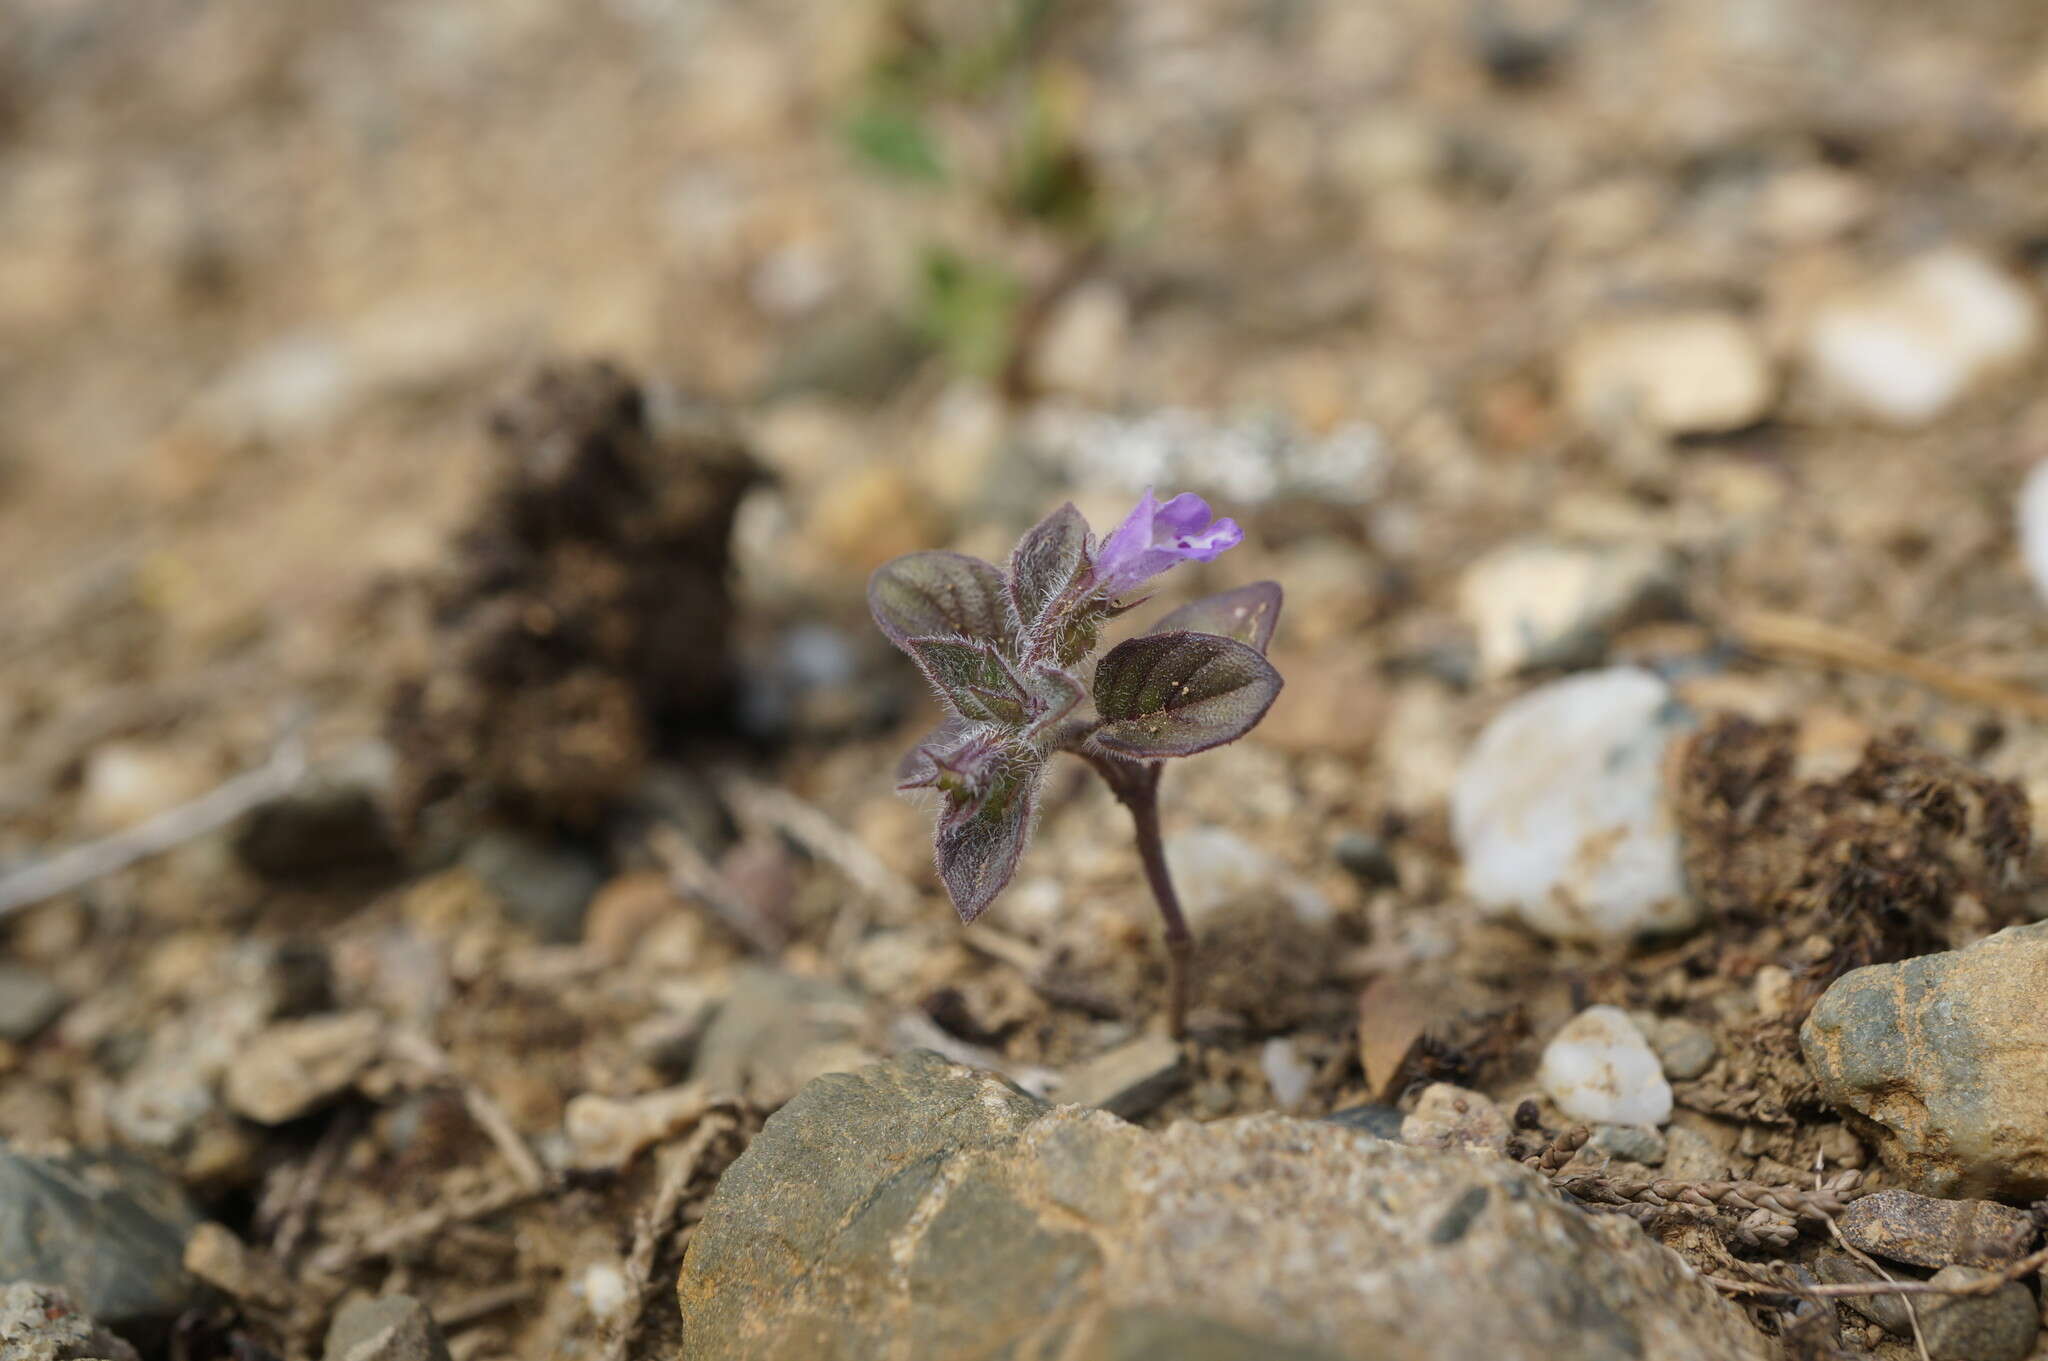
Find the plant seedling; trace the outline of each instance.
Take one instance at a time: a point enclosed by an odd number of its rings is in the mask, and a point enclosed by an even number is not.
[[[1043,768],[1054,753],[1068,751],[1089,762],[1131,814],[1146,879],[1164,919],[1170,969],[1169,1026],[1178,1037],[1186,1024],[1192,939],[1166,864],[1157,798],[1165,762],[1235,741],[1261,721],[1283,683],[1264,655],[1283,599],[1278,583],[1260,582],[1191,603],[1167,614],[1149,633],[1123,641],[1102,656],[1085,684],[1079,670],[1097,648],[1102,623],[1142,603],[1141,588],[1182,561],[1209,561],[1242,541],[1242,530],[1190,492],[1160,503],[1150,489],[1130,514],[1099,543],[1072,503],[1054,511],[1018,541],[1007,570],[973,557],[941,550],[908,554],[879,568],[869,582],[869,605],[880,629],[915,661],[947,707],[943,722],[908,754],[899,771],[899,790],[937,790],[941,800],[934,836],[937,871],[964,923],[972,923],[1010,881],[1030,834]]]

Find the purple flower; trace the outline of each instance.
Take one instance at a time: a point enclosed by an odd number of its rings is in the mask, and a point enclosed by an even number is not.
[[[1149,487],[1136,508],[1103,542],[1094,565],[1095,589],[1106,597],[1122,596],[1184,560],[1209,561],[1243,541],[1243,532],[1233,519],[1215,519],[1207,502],[1193,493],[1182,493],[1161,504]]]

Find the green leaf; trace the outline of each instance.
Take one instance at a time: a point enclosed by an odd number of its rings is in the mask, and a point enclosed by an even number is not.
[[[888,175],[919,183],[942,184],[948,176],[936,144],[914,111],[898,103],[872,102],[855,111],[844,127],[845,136],[856,153],[872,167]]]
[[[1024,300],[1024,290],[1015,277],[999,266],[976,261],[947,248],[932,248],[924,254],[917,314],[918,324],[958,371],[988,377],[1002,371],[1015,345],[1018,319]]]
[[[1005,769],[981,798],[952,805],[941,817],[935,836],[935,855],[937,870],[964,924],[975,920],[1012,878],[1030,832],[1041,767],[1036,761]]]
[[[1065,594],[1076,586],[1088,566],[1088,525],[1071,501],[1053,512],[1026,533],[1014,549],[1008,586],[1024,633],[1035,629]]]
[[[1150,632],[1154,634],[1182,631],[1209,634],[1233,639],[1264,654],[1273,633],[1282,603],[1282,588],[1273,581],[1262,581],[1207,597],[1182,606],[1162,618]]]
[[[1013,728],[1026,722],[1029,698],[993,645],[985,641],[937,637],[906,639],[902,645],[954,711],[966,719],[995,722]]]
[[[1013,633],[1004,578],[996,565],[962,554],[940,551],[907,554],[881,566],[870,577],[868,592],[869,607],[880,629],[901,647],[910,639],[954,634],[1006,644]]]
[[[1200,632],[1177,631],[1132,638],[1112,649],[1098,664],[1093,691],[1098,712],[1104,722],[1090,740],[1113,753],[1142,759],[1190,755],[1235,740],[1258,723],[1282,687],[1281,677],[1257,650],[1233,639]]]

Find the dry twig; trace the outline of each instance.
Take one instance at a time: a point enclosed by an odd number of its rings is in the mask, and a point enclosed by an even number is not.
[[[453,1083],[461,1093],[467,1111],[500,1152],[526,1189],[537,1192],[546,1182],[545,1170],[498,1103],[479,1087],[456,1072],[446,1052],[423,1035],[413,1031],[397,1031],[387,1041],[392,1054],[427,1069],[433,1075]]]
[[[701,1121],[688,1139],[668,1157],[654,1205],[637,1226],[635,1240],[624,1265],[627,1293],[625,1310],[609,1340],[604,1361],[624,1361],[646,1306],[654,1264],[661,1244],[673,1224],[704,1155],[715,1138],[737,1127],[730,1117],[714,1114]]]
[[[391,1256],[435,1237],[454,1225],[477,1221],[544,1197],[548,1189],[514,1184],[496,1187],[462,1200],[434,1206],[401,1220],[355,1242],[331,1244],[312,1259],[312,1270],[319,1275],[339,1276],[365,1261]]]
[[[921,902],[916,889],[882,862],[859,838],[837,824],[825,812],[784,789],[772,787],[736,771],[722,771],[715,777],[720,792],[742,821],[759,822],[782,832],[811,854],[836,868],[861,891],[888,908],[901,912],[914,912]]]
[[[787,943],[784,931],[754,906],[732,890],[718,870],[679,830],[668,826],[654,827],[647,836],[647,846],[668,874],[674,889],[705,904],[718,918],[761,955],[777,957]]]
[[[1708,1274],[1701,1275],[1708,1283],[1731,1293],[1751,1295],[1800,1296],[1816,1299],[1843,1299],[1881,1295],[1927,1295],[1972,1296],[1989,1294],[2048,1266],[2048,1248],[2044,1248],[2011,1263],[1994,1274],[1979,1279],[1957,1283],[1940,1283],[1918,1280],[1810,1285],[1790,1285],[1740,1280]]]
[[[1819,621],[1768,611],[1742,611],[1726,623],[1727,632],[1743,647],[1753,653],[1812,661],[1899,677],[1956,699],[2039,719],[2048,718],[2048,693],[1967,672],[1911,654],[1902,653]]]
[[[0,879],[0,920],[17,910],[76,889],[225,826],[294,788],[308,767],[303,747],[296,737],[286,737],[261,766],[234,777],[200,797],[112,835],[71,848]]]

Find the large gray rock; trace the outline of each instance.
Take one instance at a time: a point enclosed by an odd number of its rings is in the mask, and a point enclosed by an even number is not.
[[[25,1156],[0,1148],[0,1281],[26,1280],[64,1287],[86,1312],[123,1333],[155,1331],[203,1299],[203,1287],[183,1269],[184,1237],[201,1219],[178,1185],[137,1159],[78,1155],[59,1160]]]
[[[107,1331],[78,1309],[63,1289],[27,1282],[18,1282],[0,1290],[0,1361],[137,1361],[137,1352],[129,1343]]]
[[[1872,1139],[1885,1163],[1909,1189],[1942,1198],[1993,1197],[2028,1201],[2048,1194],[2048,1010],[2048,922],[2004,930],[1965,949],[1853,970],[1829,986],[1801,1029],[1802,1049],[1825,1097]]]
[[[1658,1361],[1768,1356],[1763,1339],[1678,1260],[1623,1218],[1588,1216],[1560,1200],[1533,1174],[1496,1156],[1404,1148],[1334,1124],[1265,1116],[1146,1133],[1100,1110],[1048,1106],[989,1076],[916,1052],[864,1070],[815,1079],[771,1120],[724,1177],[690,1246],[679,1285],[685,1354],[693,1361],[954,1361],[1038,1358],[1048,1361],[1390,1361],[1477,1356],[1513,1361],[1564,1356]]]

